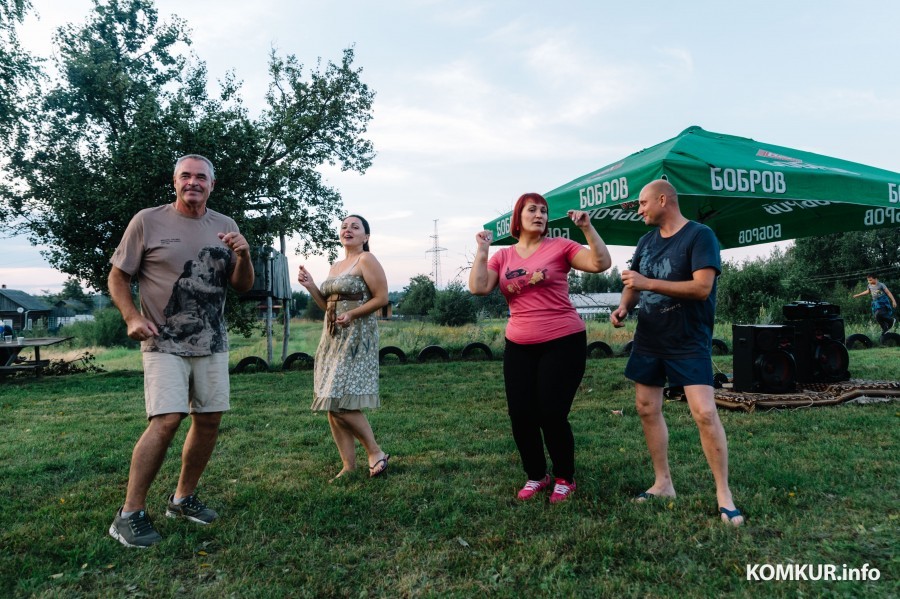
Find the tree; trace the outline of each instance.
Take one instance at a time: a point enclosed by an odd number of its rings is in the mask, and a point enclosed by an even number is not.
[[[479,317],[488,318],[506,317],[509,312],[509,307],[498,286],[493,289],[489,294],[481,296],[472,296],[476,309],[476,313]]]
[[[568,285],[570,294],[576,294],[583,293],[583,277],[581,272],[573,269],[569,271],[567,278]]]
[[[574,270],[570,271],[568,279],[569,283],[569,290],[571,294],[582,293],[597,293],[620,292],[623,287],[620,273],[615,267],[607,273],[591,273],[587,272],[583,273]]]
[[[783,283],[785,272],[785,262],[759,258],[739,265],[728,262],[723,263],[722,272],[717,285],[716,315],[718,320],[738,324],[752,324],[767,320],[780,320],[782,304],[787,303],[788,292]]]
[[[599,273],[585,273],[582,278],[583,280],[583,293],[606,293],[609,289],[609,281],[605,274]]]
[[[31,8],[31,0],[0,0],[0,142],[5,144],[10,143],[10,136],[20,116],[21,93],[22,89],[37,82],[39,71],[32,57],[21,48],[15,27],[22,22],[26,14]]]
[[[4,207],[19,219],[13,232],[27,234],[32,243],[46,247],[42,253],[55,268],[87,282],[94,289],[105,290],[109,257],[131,217],[139,210],[172,201],[171,173],[177,156],[192,152],[206,155],[216,166],[216,188],[210,201],[211,208],[234,217],[251,243],[259,247],[278,234],[300,236],[300,253],[334,252],[337,240],[330,224],[343,214],[340,193],[324,184],[316,168],[325,162],[364,173],[373,159],[372,143],[362,138],[370,119],[373,94],[360,79],[361,69],[353,69],[353,50],[346,49],[339,64],[320,64],[307,75],[295,57],[271,55],[269,69],[272,79],[264,112],[253,120],[241,103],[240,84],[230,74],[221,82],[218,98],[208,97],[205,65],[184,56],[191,37],[186,24],[177,18],[161,24],[151,0],[94,0],[95,10],[83,26],[67,25],[55,34],[60,75],[45,95],[25,112],[28,129],[7,152],[10,172],[24,183],[20,189],[1,190]]]
[[[768,256],[738,264],[726,262],[718,282],[717,316],[719,320],[737,323],[779,322],[783,320],[783,305],[795,301],[825,301],[840,306],[842,317],[863,320],[869,318],[869,304],[850,299],[851,292],[862,290],[866,274],[872,272],[886,279],[894,276],[900,281],[900,257],[896,251],[900,244],[900,228],[873,231],[849,232],[799,239],[784,252],[777,248]]]
[[[463,287],[462,283],[456,281],[451,283],[443,290],[437,292],[433,308],[429,313],[433,321],[439,325],[452,326],[459,326],[477,321],[477,310],[471,294]]]
[[[75,300],[83,303],[89,306],[91,303],[90,295],[89,297],[82,288],[80,282],[76,279],[70,277],[63,285],[61,293],[59,295],[59,299],[68,300]]]
[[[311,299],[307,293],[296,291],[292,291],[291,306],[291,314],[301,314],[306,308]]]
[[[615,265],[606,275],[608,282],[608,286],[607,291],[613,293],[622,292],[624,288],[624,285],[621,278],[621,274]]]
[[[436,291],[434,283],[427,275],[417,275],[410,280],[410,284],[404,288],[403,298],[398,306],[398,310],[401,314],[409,316],[426,316],[434,306]]]
[[[833,288],[837,283],[842,283],[846,286],[852,286],[860,282],[869,272],[880,273],[887,277],[900,275],[900,227],[873,231],[860,231],[841,233],[799,239],[785,252],[794,265],[792,277],[806,279],[820,290]]]
[[[850,299],[850,294],[863,290],[866,275],[875,274],[893,289],[900,285],[900,255],[897,250],[900,245],[900,228],[872,231],[856,231],[799,239],[787,252],[789,287],[796,290],[799,298],[827,301],[841,306],[843,316],[850,319],[866,320],[870,318],[869,302]]]
[[[323,309],[314,301],[310,301],[307,303],[305,315],[307,319],[315,321],[322,321],[325,317],[325,313]]]

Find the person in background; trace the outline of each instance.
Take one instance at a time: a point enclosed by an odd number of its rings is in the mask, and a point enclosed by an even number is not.
[[[893,326],[895,321],[893,317],[893,313],[897,306],[896,300],[891,292],[884,283],[880,282],[875,274],[869,274],[867,277],[867,287],[864,291],[852,295],[853,299],[869,294],[871,297],[871,310],[876,321],[882,329],[882,334],[888,332]]]
[[[656,180],[645,186],[640,193],[638,213],[643,216],[645,224],[657,227],[639,239],[629,270],[622,271],[624,287],[619,307],[609,316],[614,327],[622,327],[629,312],[640,303],[633,348],[625,369],[625,376],[635,382],[637,411],[640,417],[655,474],[654,484],[635,498],[639,503],[657,496],[674,497],[675,493],[668,462],[668,430],[662,411],[664,385],[683,386],[690,411],[699,428],[701,444],[714,478],[721,519],[736,526],[743,524],[744,517],[734,504],[728,481],[727,439],[715,405],[711,353],[716,297],[716,279],[721,270],[719,244],[712,230],[683,216],[679,208],[676,190],[667,180]]]
[[[254,275],[248,243],[232,219],[206,207],[215,183],[214,165],[206,158],[193,153],[177,159],[173,179],[176,202],[140,211],[133,217],[112,257],[108,282],[111,298],[125,320],[129,338],[141,341],[148,426],[133,450],[125,500],[108,532],[126,547],[146,548],[162,540],[146,511],[146,497],[182,420],[190,415],[191,425],[184,442],[180,475],[174,493],[168,496],[166,517],[186,519],[205,526],[219,517],[197,497],[196,488],[215,446],[222,414],[230,408],[229,361],[227,333],[223,315],[227,284],[240,294],[252,288]],[[212,273],[196,267],[210,253],[221,257]],[[136,310],[131,294],[131,280],[136,277],[140,289],[141,311]],[[191,322],[190,334],[185,332]]]
[[[476,233],[477,248],[469,279],[469,290],[476,295],[487,295],[498,286],[509,304],[510,317],[507,325],[503,367],[508,410],[514,439],[528,480],[516,497],[526,501],[552,486],[551,503],[566,501],[576,489],[574,438],[568,417],[577,390],[582,380],[586,363],[586,328],[570,301],[567,275],[572,268],[597,274],[612,266],[609,251],[592,224],[586,211],[569,211],[568,215],[588,240],[588,248],[568,239],[548,237],[548,202],[538,193],[526,193],[517,200],[511,216],[511,234],[518,243],[500,250],[488,261],[488,251],[492,238],[489,230]],[[552,478],[548,469],[544,451],[545,443],[552,465]]]
[[[390,455],[384,452],[377,442],[370,424],[362,409],[380,407],[379,386],[379,338],[377,320],[377,312],[388,303],[388,288],[384,270],[369,248],[370,226],[362,216],[350,215],[342,221],[339,233],[340,243],[344,247],[345,257],[331,265],[328,277],[319,289],[304,266],[299,267],[298,280],[309,292],[312,298],[325,312],[323,331],[314,360],[314,399],[311,410],[326,411],[332,434],[342,461],[342,468],[332,481],[356,469],[355,440],[359,440],[367,454],[370,478],[386,473]]]

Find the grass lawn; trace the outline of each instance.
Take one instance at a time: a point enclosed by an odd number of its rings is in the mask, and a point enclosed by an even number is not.
[[[327,480],[341,468],[324,415],[310,413],[312,380],[309,370],[232,376],[232,410],[224,419],[218,447],[200,484],[200,496],[223,517],[208,528],[164,518],[164,498],[175,488],[184,424],[151,491],[148,509],[165,540],[147,551],[125,549],[105,532],[124,496],[131,449],[144,428],[142,374],[136,370],[0,381],[0,597],[408,597],[537,596],[622,597],[813,596],[896,597],[900,590],[897,551],[899,521],[898,404],[886,403],[752,413],[720,411],[730,442],[732,489],[749,522],[736,530],[718,521],[713,484],[686,404],[674,401],[664,406],[670,429],[670,459],[679,496],[674,500],[633,504],[628,499],[652,484],[652,473],[629,382],[623,379],[624,359],[592,360],[570,417],[575,431],[578,490],[571,501],[553,507],[544,499],[521,504],[514,497],[525,478],[508,427],[500,361],[386,366],[381,370],[382,409],[369,414],[378,439],[392,457],[387,475],[370,481],[363,471],[330,485]],[[789,563],[878,568],[878,581],[747,581],[747,565]],[[851,352],[851,372],[858,378],[895,379],[899,376],[897,347]],[[720,369],[731,371],[731,356],[716,357]]]

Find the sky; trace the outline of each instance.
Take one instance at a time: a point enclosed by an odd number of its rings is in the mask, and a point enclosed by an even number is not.
[[[892,1],[668,1],[612,2],[596,1],[386,0],[380,1],[234,0],[156,0],[161,19],[177,14],[193,29],[191,51],[206,64],[212,87],[230,71],[243,83],[242,98],[253,116],[264,107],[269,53],[293,54],[306,65],[340,60],[342,50],[353,45],[363,80],[376,94],[368,135],[378,154],[365,174],[322,168],[328,183],[340,191],[347,212],[363,214],[371,224],[370,248],[384,266],[391,291],[402,290],[416,274],[432,275],[436,226],[440,260],[440,286],[468,277],[465,270],[475,251],[475,234],[490,220],[509,211],[517,197],[528,191],[544,192],[666,139],[693,125],[900,172],[900,80],[894,68],[900,61],[900,45],[896,43],[900,4]],[[4,241],[0,283],[34,293],[58,291],[68,275],[53,271],[23,236]],[[53,57],[52,34],[63,23],[83,23],[94,6],[89,0],[33,0],[35,12],[19,30],[25,46],[37,56]],[[324,257],[303,258],[288,250],[292,281],[303,263],[320,283],[329,271]],[[738,262],[771,252],[772,244],[722,251],[723,259]],[[622,271],[634,248],[612,246],[613,262]]]

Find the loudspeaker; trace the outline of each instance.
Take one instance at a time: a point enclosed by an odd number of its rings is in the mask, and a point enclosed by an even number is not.
[[[796,380],[801,383],[814,382],[826,383],[849,380],[849,355],[844,344],[845,336],[844,320],[840,318],[820,318],[816,319],[798,320],[790,323],[794,328],[793,353],[797,368]]]
[[[785,393],[795,390],[796,364],[791,352],[795,337],[795,328],[790,325],[733,325],[733,390],[760,393]]]
[[[785,319],[790,320],[809,319],[830,318],[840,316],[840,306],[824,302],[797,301],[784,305],[782,309]]]

